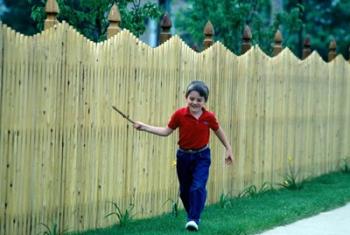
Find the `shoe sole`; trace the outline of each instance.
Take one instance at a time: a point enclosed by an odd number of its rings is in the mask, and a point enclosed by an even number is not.
[[[185,228],[189,231],[197,231],[199,230],[195,227],[190,225],[191,226],[188,226]]]

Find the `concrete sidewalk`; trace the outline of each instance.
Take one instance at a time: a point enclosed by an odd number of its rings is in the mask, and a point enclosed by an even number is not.
[[[350,235],[350,202],[344,206],[340,208],[330,211],[321,213],[315,216],[301,220],[291,224],[274,228],[274,229],[258,234],[261,235]]]

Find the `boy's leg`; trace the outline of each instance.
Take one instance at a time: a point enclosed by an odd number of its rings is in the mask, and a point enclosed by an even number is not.
[[[209,148],[195,155],[195,164],[192,175],[192,183],[190,188],[189,197],[189,220],[194,220],[198,225],[201,213],[204,208],[207,194],[206,188],[206,184],[208,179],[209,172],[209,168],[211,163],[210,156],[210,150]]]
[[[180,197],[187,213],[188,215],[189,211],[190,190],[190,189],[192,181],[191,158],[190,154],[185,153],[180,151],[177,151],[177,165],[176,163],[177,172],[180,188]]]

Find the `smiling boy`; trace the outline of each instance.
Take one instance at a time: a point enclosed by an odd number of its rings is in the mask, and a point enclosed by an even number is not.
[[[208,100],[209,90],[206,84],[201,81],[192,81],[187,87],[185,96],[186,102],[186,106],[175,111],[166,127],[159,127],[153,126],[139,122],[135,122],[134,127],[138,130],[144,131],[161,136],[168,136],[177,128],[179,128],[179,139],[178,143],[179,147],[176,154],[177,158],[177,172],[180,188],[180,196],[187,214],[187,222],[185,228],[191,231],[197,231],[201,213],[204,208],[207,194],[206,188],[211,160],[211,155],[209,145],[210,129],[212,129],[226,149],[226,156],[225,160],[226,164],[231,164],[233,160],[232,149],[223,130],[220,126],[216,118],[214,113],[210,112],[205,109],[205,104]]]

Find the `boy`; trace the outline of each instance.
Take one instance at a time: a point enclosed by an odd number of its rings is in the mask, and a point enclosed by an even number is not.
[[[205,83],[201,81],[192,81],[187,88],[185,96],[187,106],[179,109],[174,113],[166,127],[158,127],[145,124],[141,122],[135,122],[134,126],[137,130],[144,131],[161,136],[169,136],[175,129],[179,127],[179,139],[178,143],[179,147],[177,151],[177,172],[180,188],[180,197],[188,216],[188,220],[185,227],[189,231],[197,231],[201,213],[204,208],[206,197],[206,185],[209,173],[209,167],[211,162],[210,157],[210,149],[208,145],[211,128],[227,150],[225,160],[226,164],[231,164],[233,160],[232,150],[224,132],[219,125],[214,113],[207,111],[204,106],[208,99],[209,90]]]

